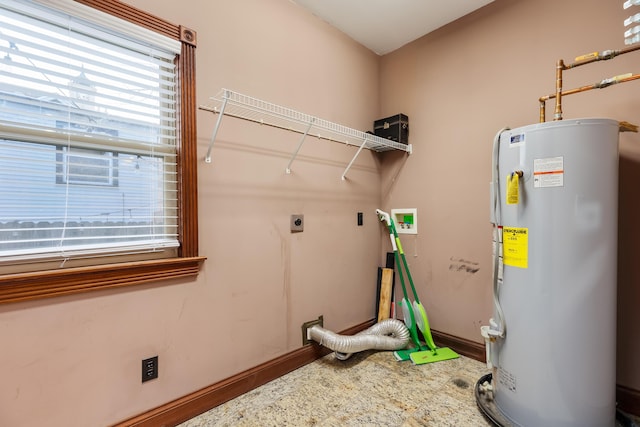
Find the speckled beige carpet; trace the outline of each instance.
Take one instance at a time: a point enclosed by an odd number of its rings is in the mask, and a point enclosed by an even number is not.
[[[222,426],[275,426],[432,426],[479,427],[491,425],[483,417],[476,404],[474,397],[474,387],[477,380],[488,372],[485,364],[465,357],[431,364],[413,365],[410,361],[398,363],[391,352],[367,351],[355,354],[346,361],[334,359],[333,353],[211,410],[182,424],[181,427]]]

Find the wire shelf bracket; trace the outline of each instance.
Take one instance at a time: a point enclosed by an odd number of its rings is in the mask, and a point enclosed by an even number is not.
[[[302,136],[285,170],[287,174],[291,174],[291,166],[308,136],[314,136],[318,138],[359,147],[342,175],[342,180],[346,180],[346,175],[358,156],[364,148],[377,152],[397,150],[411,154],[412,148],[411,144],[404,144],[389,139],[385,139],[372,134],[360,131],[281,106],[226,89],[222,89],[216,96],[210,98],[212,105],[202,105],[198,108],[219,115],[215,124],[205,159],[206,164],[212,162],[211,152],[224,115],[233,117],[294,132],[300,133]]]

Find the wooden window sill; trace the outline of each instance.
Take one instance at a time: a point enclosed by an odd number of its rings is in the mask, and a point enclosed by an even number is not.
[[[90,291],[123,287],[164,280],[193,276],[197,276],[202,263],[207,257],[193,257],[175,258],[145,261],[128,262],[108,265],[81,267],[49,271],[11,274],[0,276],[0,304],[82,293]]]

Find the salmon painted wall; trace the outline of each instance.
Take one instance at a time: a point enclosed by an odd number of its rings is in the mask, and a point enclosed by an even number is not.
[[[380,157],[365,150],[343,182],[339,178],[356,150],[339,144],[308,139],[288,175],[283,172],[300,138],[295,134],[226,117],[213,149],[213,164],[199,163],[200,253],[208,258],[198,279],[0,306],[0,426],[106,426],[158,406],[300,347],[300,324],[323,314],[326,327],[336,332],[374,317],[376,270],[389,246],[374,212],[375,208],[418,207],[420,234],[402,239],[421,298],[429,313],[434,329],[479,342],[479,328],[491,316],[491,230],[488,221],[491,140],[501,127],[526,125],[538,121],[538,97],[553,92],[556,59],[622,46],[622,4],[599,0],[500,0],[381,59],[287,0],[184,1],[126,0],[130,4],[197,31],[197,100],[203,105],[223,87],[362,130],[370,129],[373,119],[402,112],[410,116],[414,154],[388,153]],[[640,369],[632,355],[640,350],[637,327],[640,276],[635,269],[640,228],[635,220],[639,197],[635,184],[640,176],[640,140],[637,134],[622,134],[621,139],[619,310],[619,383],[640,390]],[[635,82],[565,99],[565,117],[602,116],[639,123],[639,84]],[[632,55],[566,73],[565,87],[581,86],[619,73],[638,72],[638,55]],[[201,110],[198,114],[198,153],[203,160],[216,117]],[[160,378],[140,384],[141,358],[159,355]],[[289,215],[305,214],[305,232],[289,233]],[[356,212],[364,212],[364,226],[356,226]]]
[[[491,176],[491,149],[494,136],[503,127],[517,127],[539,122],[538,98],[555,92],[555,63],[560,58],[571,64],[577,56],[596,51],[624,48],[623,19],[631,13],[622,10],[622,1],[590,0],[497,0],[488,6],[381,58],[380,96],[383,116],[401,111],[409,116],[413,154],[407,159],[398,156],[385,158],[383,163],[382,198],[384,207],[418,207],[419,234],[405,244],[416,283],[434,329],[479,342],[479,329],[492,315],[491,290],[491,227],[489,223],[489,183]],[[636,356],[640,351],[640,312],[636,309],[640,298],[640,278],[637,267],[640,228],[637,224],[637,212],[640,196],[637,184],[640,173],[640,134],[623,132],[620,136],[620,166],[618,306],[618,383],[640,390],[640,365]],[[603,117],[640,124],[640,84],[636,81],[563,98],[564,118]],[[640,51],[613,59],[568,71],[564,75],[564,88],[569,89],[594,83],[619,74],[640,72]],[[547,102],[547,119],[553,119],[554,102]],[[532,343],[532,352],[545,350]]]
[[[340,177],[357,148],[308,137],[287,176],[285,169],[301,135],[225,117],[213,150],[213,164],[203,162],[217,115],[198,111],[200,253],[208,258],[197,279],[32,302],[0,306],[0,426],[105,426],[129,418],[301,347],[301,324],[324,314],[325,327],[337,332],[373,318],[382,229],[374,213],[380,202],[379,157],[364,149],[343,182]],[[204,104],[223,87],[357,129],[368,130],[378,115],[379,57],[287,0],[196,1],[160,2],[153,0],[130,0],[130,4],[197,31],[197,103]],[[159,355],[159,378],[141,385],[141,359]],[[305,232],[292,234],[289,229],[290,214],[305,214]],[[364,226],[357,226],[357,212],[364,212]]]

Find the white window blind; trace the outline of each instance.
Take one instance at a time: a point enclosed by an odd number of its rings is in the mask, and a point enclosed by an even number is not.
[[[174,62],[180,44],[144,29],[123,32],[132,25],[71,1],[61,0],[40,3],[24,0],[2,0],[0,13],[0,262],[38,259],[98,256],[105,254],[155,251],[178,246],[176,146],[178,116],[177,73]]]

